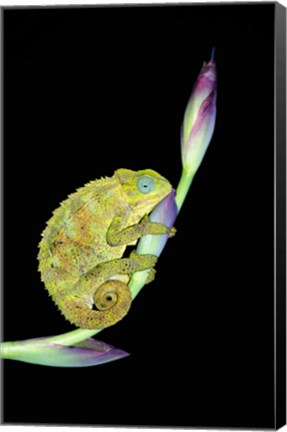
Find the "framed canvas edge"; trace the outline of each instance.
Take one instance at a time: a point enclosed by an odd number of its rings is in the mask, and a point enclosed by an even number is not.
[[[275,179],[274,184],[275,191],[274,196],[275,201],[274,206],[274,283],[275,327],[274,325],[275,339],[274,359],[275,363],[274,374],[275,379],[274,400],[274,410],[275,430],[283,427],[286,423],[286,8],[280,4],[276,2],[275,7],[275,50],[274,69],[275,67],[274,82],[274,95],[275,99],[274,112],[275,127],[274,130],[275,137],[274,168]],[[1,107],[0,118],[2,127],[2,99],[1,95]],[[0,126],[2,142],[3,144],[3,128]],[[0,8],[0,20],[2,25],[2,8]],[[2,37],[3,26],[1,25],[0,31]],[[2,171],[0,178],[2,191]],[[3,52],[1,40],[1,55]],[[2,150],[0,156],[2,163]],[[3,87],[1,81],[1,92]]]
[[[274,91],[275,103],[274,109],[275,139],[275,179],[274,183],[275,191],[274,196],[276,201],[274,206],[275,214],[274,222],[275,224],[275,234],[274,238],[275,244],[274,256],[275,260],[274,264],[275,302],[275,320],[274,333],[275,347],[274,372],[275,376],[274,403],[274,421],[276,429],[283,427],[286,423],[286,8],[280,4],[276,2],[275,7],[275,33],[274,37],[275,45],[274,77],[275,87]]]

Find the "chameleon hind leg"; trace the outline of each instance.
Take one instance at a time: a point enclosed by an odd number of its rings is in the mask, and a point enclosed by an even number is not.
[[[115,279],[109,279],[117,275],[130,275],[135,272],[153,268],[157,261],[157,257],[153,255],[137,255],[136,252],[132,252],[129,258],[122,258],[109,261],[99,264],[93,269],[81,278],[70,293],[66,293],[61,304],[61,309],[65,317],[72,323],[79,327],[88,329],[105,328],[114,325],[126,315],[130,308],[132,300],[130,291],[126,283]]]

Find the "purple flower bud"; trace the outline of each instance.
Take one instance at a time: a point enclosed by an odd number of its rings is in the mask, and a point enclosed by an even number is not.
[[[3,355],[4,358],[9,358],[15,360],[36,364],[59,367],[82,367],[93,366],[105,363],[128,356],[129,354],[108,344],[91,338],[71,346],[66,346],[50,342],[45,342],[45,337],[12,343],[16,348],[12,350],[12,345],[10,346],[9,355]]]
[[[161,223],[170,228],[172,227],[177,215],[178,211],[177,206],[174,199],[175,195],[175,191],[173,188],[169,195],[166,196],[155,208],[150,215],[149,219],[153,222]],[[140,254],[145,254],[147,253],[159,256],[161,253],[166,243],[168,238],[168,234],[161,235],[149,235],[143,236],[140,240],[138,244],[137,251]]]
[[[181,135],[181,141],[182,161],[184,169],[188,172],[195,173],[199,166],[203,158],[211,139],[214,130],[216,114],[216,66],[214,61],[210,60],[208,63],[204,63],[193,89],[192,93],[185,112]]]

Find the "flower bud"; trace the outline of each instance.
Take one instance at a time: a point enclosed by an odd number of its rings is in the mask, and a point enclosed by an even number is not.
[[[46,337],[16,342],[9,342],[3,345],[1,355],[3,358],[47,366],[62,367],[82,367],[93,366],[105,363],[128,356],[129,354],[106,343],[90,338],[71,346],[67,346],[46,341]]]
[[[155,208],[150,215],[150,221],[159,223],[163,224],[169,228],[172,227],[177,215],[178,211],[177,206],[174,199],[175,195],[175,191],[173,188],[169,195],[166,196]],[[160,255],[166,243],[168,238],[168,234],[164,234],[160,235],[146,235],[141,238],[138,244],[137,253],[142,254],[149,253],[158,256]]]
[[[203,158],[211,139],[214,130],[216,114],[216,66],[214,60],[210,60],[208,63],[204,63],[201,70],[194,87],[185,112],[181,135],[181,144],[182,162],[184,170],[190,173],[194,174],[197,170]]]

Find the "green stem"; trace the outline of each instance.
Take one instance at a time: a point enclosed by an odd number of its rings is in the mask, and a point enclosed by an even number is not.
[[[145,284],[149,273],[149,270],[145,270],[143,271],[134,273],[130,281],[129,286],[132,295],[132,299],[134,299],[138,294]]]
[[[13,358],[16,354],[17,356],[18,348],[17,350],[18,343],[16,342],[5,342],[1,343],[1,358]]]
[[[176,191],[176,195],[175,200],[178,208],[178,212],[179,212],[185,199],[190,187],[195,174],[196,173],[190,173],[183,169],[181,177],[178,185]],[[144,271],[138,272],[133,275],[130,281],[129,285],[132,295],[132,299],[134,299],[143,287],[145,284],[149,271],[148,269]]]
[[[183,168],[181,177],[178,186],[177,185],[175,200],[178,208],[178,212],[179,212],[185,199],[190,187],[194,177],[195,173],[196,172],[188,172]]]
[[[67,346],[74,345],[87,339],[95,335],[101,331],[103,329],[95,329],[91,330],[85,329],[76,329],[76,330],[56,336],[45,339],[44,342],[48,342],[55,343]]]
[[[1,358],[8,359],[21,359],[21,356],[26,353],[29,352],[29,353],[33,351],[33,349],[38,349],[44,340],[38,339],[33,340],[32,338],[31,342],[24,340],[25,341],[9,342],[4,342],[0,344]]]

